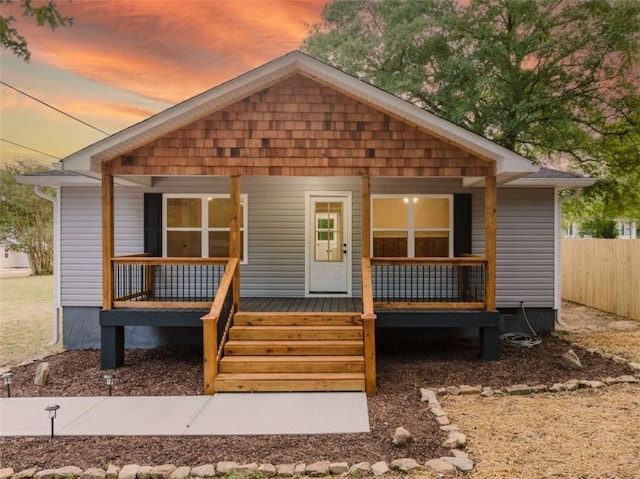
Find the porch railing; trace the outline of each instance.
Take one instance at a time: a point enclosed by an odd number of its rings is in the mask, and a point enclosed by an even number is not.
[[[237,258],[230,258],[226,266],[209,313],[202,317],[203,325],[204,384],[204,394],[211,394],[215,393],[214,382],[218,372],[219,364],[223,356],[225,344],[227,340],[232,323],[233,315],[237,310],[238,306],[235,301],[234,288],[235,275],[239,262]]]
[[[209,308],[222,278],[228,258],[159,258],[142,254],[114,257],[111,262],[113,308]]]
[[[363,312],[362,317],[363,322],[365,381],[365,389],[368,396],[373,396],[376,392],[376,359],[375,336],[375,322],[377,317],[374,311],[374,307],[371,272],[371,258],[362,258],[362,308]]]
[[[477,256],[469,256],[457,258],[371,258],[372,291],[374,306],[379,308],[486,309],[486,258]]]

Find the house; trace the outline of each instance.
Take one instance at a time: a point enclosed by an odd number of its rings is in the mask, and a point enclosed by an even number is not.
[[[125,346],[148,346],[189,341],[189,327],[202,339],[205,391],[364,390],[375,393],[375,339],[384,337],[388,328],[471,328],[477,330],[484,359],[496,359],[499,354],[499,331],[518,330],[522,304],[537,329],[552,330],[559,305],[559,190],[589,185],[592,181],[541,168],[521,156],[299,52],[292,52],[153,116],[63,159],[56,173],[21,180],[59,188],[60,299],[63,308],[65,348],[101,347],[103,368],[122,366]]]
[[[0,240],[0,268],[30,268],[30,264],[28,256],[26,253],[17,251],[14,249],[18,242],[14,238],[8,237]]]

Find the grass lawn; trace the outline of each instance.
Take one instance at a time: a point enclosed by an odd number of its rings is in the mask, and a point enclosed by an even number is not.
[[[8,277],[0,279],[0,369],[7,369],[24,361],[57,351],[61,349],[61,344],[51,347],[46,345],[52,340],[53,288],[53,276]]]

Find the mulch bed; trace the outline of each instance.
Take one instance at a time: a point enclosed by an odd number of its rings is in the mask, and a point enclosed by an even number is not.
[[[480,361],[477,340],[461,339],[432,342],[398,342],[378,348],[378,394],[368,400],[371,433],[303,436],[250,436],[182,438],[172,437],[105,437],[3,438],[0,442],[0,466],[19,470],[29,467],[47,468],[74,465],[83,468],[132,463],[156,465],[167,463],[192,466],[226,460],[242,463],[255,462],[281,463],[310,462],[321,460],[356,462],[385,460],[389,461],[401,457],[411,457],[422,462],[448,453],[440,445],[445,437],[424,404],[420,403],[419,388],[467,384],[498,388],[519,383],[548,385],[573,379],[599,379],[633,373],[632,369],[578,348],[574,348],[584,365],[583,371],[568,371],[558,366],[558,357],[571,347],[568,343],[553,336],[545,336],[541,345],[530,348],[503,347],[500,361]],[[190,395],[202,394],[202,360],[200,347],[126,351],[126,366],[116,370],[114,394],[133,396]],[[51,368],[50,384],[40,387],[33,385],[36,363],[13,368],[12,396],[21,397],[51,396],[93,396],[107,394],[99,363],[99,351],[68,351],[46,358]],[[407,427],[415,437],[415,443],[402,451],[391,445],[391,438],[397,426]]]

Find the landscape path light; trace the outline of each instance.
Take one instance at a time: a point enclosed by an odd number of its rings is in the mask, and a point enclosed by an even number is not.
[[[103,377],[107,385],[108,389],[108,396],[112,396],[112,388],[115,375],[111,374],[105,374]]]
[[[60,406],[56,404],[50,404],[44,409],[48,412],[51,423],[51,432],[50,436],[52,440],[54,436],[54,421],[56,417],[57,413],[57,410],[60,409]]]
[[[7,398],[11,397],[11,390],[10,385],[11,387],[12,378],[14,374],[10,372],[5,372],[7,373],[3,373],[0,377],[2,378],[6,392]]]

